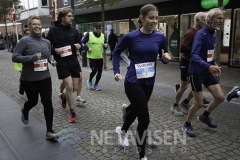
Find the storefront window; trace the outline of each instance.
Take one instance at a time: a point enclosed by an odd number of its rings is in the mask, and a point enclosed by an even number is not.
[[[172,61],[178,61],[179,54],[178,49],[178,35],[179,37],[178,30],[178,15],[173,15],[169,16],[162,16],[158,18],[158,22],[157,29],[161,32],[163,32],[166,37],[168,49],[169,54],[173,55],[172,56]]]
[[[233,29],[234,27],[233,34],[235,36],[232,36],[232,50],[230,64],[232,66],[240,66],[240,29],[238,29],[238,26],[240,26],[240,9],[234,11],[234,25]]]

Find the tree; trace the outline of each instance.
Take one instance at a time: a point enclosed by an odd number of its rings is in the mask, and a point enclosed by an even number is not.
[[[216,35],[215,50],[216,55],[215,53],[215,59],[218,66],[220,66],[220,59],[221,45],[221,33],[222,31],[220,30],[216,30]],[[218,7],[222,9],[223,5],[223,0],[218,0]],[[220,82],[220,78],[218,75],[216,78],[218,82]]]
[[[101,7],[102,15],[102,33],[105,33],[104,28],[105,30],[105,5],[113,6],[113,5],[118,3],[118,0],[82,0],[82,4],[78,7],[81,8],[96,8]],[[106,50],[104,50],[103,53],[103,59],[104,65],[104,69],[107,69],[106,62]]]
[[[10,12],[11,14],[11,11],[14,3],[15,4],[20,3],[20,0],[0,0],[0,20],[4,22],[5,24],[5,31],[7,34],[7,16]],[[9,41],[8,39],[8,35],[6,38],[7,38],[7,42]],[[9,45],[7,45],[8,49],[9,52]]]

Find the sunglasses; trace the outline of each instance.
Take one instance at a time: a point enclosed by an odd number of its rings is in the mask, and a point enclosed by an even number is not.
[[[101,27],[96,27],[97,30],[101,29]]]

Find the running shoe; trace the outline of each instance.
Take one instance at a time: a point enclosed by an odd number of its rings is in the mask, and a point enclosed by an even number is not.
[[[21,117],[22,122],[26,125],[29,123],[29,120],[27,116],[26,118],[23,112],[24,108],[23,106],[21,109],[22,116]]]
[[[175,84],[175,92],[176,94],[179,89],[180,87],[180,84],[176,83]]]
[[[210,102],[208,101],[204,98],[203,99],[203,107],[206,108],[208,107],[206,106],[208,106]]]
[[[142,158],[138,160],[147,160],[147,157],[145,156]]]
[[[99,84],[95,84],[94,87],[94,88],[96,91],[100,91],[101,90],[98,85]]]
[[[156,144],[156,143],[152,137],[151,133],[150,135],[149,132],[147,132],[146,138],[146,142],[147,146],[152,147]]]
[[[122,107],[122,115],[123,113],[122,118],[123,123],[124,122],[126,117],[127,111],[126,113],[126,108],[129,106],[127,104],[123,104]]]
[[[188,113],[189,110],[191,106],[189,103],[188,101],[188,103],[184,103],[184,102],[183,100],[180,104],[180,107]]]
[[[75,99],[75,103],[79,104],[80,103],[86,103],[86,102],[81,96],[77,96]]]
[[[226,98],[229,103],[233,98],[239,98],[239,96],[237,94],[238,91],[240,91],[240,88],[238,86],[234,86],[236,87],[233,87],[231,91],[227,94]]]
[[[174,104],[171,108],[172,113],[175,115],[181,115],[182,117],[183,114],[179,106],[180,105],[174,106]]]
[[[65,110],[66,106],[66,97],[64,93],[60,93],[59,97],[60,97],[62,104],[62,106]]]
[[[187,126],[185,123],[184,126],[182,128],[183,132],[187,132],[185,133],[191,137],[195,137],[196,135],[195,131],[193,130],[192,126]]]
[[[120,126],[116,127],[116,130],[115,130],[118,135],[119,141],[120,144],[124,147],[125,147],[129,146],[129,142],[127,136],[128,136],[127,133],[123,133]]]
[[[91,81],[87,80],[87,85],[89,89],[90,90],[94,90],[94,88]]]
[[[210,127],[213,128],[217,128],[217,124],[209,117],[206,117],[202,115],[201,115],[197,117],[198,120],[206,124]]]
[[[60,137],[56,134],[50,133],[52,132],[47,132],[46,135],[46,140],[55,140],[59,138]]]
[[[69,118],[69,122],[71,123],[75,123],[76,121],[76,116],[75,112],[71,112],[73,113],[70,113]]]

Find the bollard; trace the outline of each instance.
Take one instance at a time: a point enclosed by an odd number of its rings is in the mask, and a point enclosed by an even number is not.
[[[86,50],[82,51],[82,67],[87,67],[87,60],[86,55],[86,51],[84,51]]]

